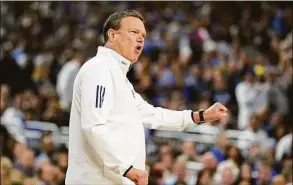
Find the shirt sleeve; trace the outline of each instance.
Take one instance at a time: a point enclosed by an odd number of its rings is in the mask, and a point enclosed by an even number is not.
[[[95,152],[97,158],[103,163],[104,171],[105,176],[109,175],[108,178],[113,178],[113,172],[122,176],[124,173],[132,164],[134,157],[128,156],[119,155],[119,151],[115,150],[115,139],[117,139],[109,130],[107,123],[113,104],[114,97],[113,92],[114,85],[112,77],[109,70],[104,68],[99,70],[94,69],[90,69],[84,72],[84,74],[81,80],[81,123],[82,129],[85,134],[87,140]],[[109,173],[105,172],[105,170],[110,171],[112,175]]]
[[[175,131],[180,131],[184,130],[187,126],[193,126],[196,124],[193,122],[192,115],[192,111],[190,110],[177,111],[166,109],[159,107],[153,107],[155,106],[148,104],[137,92],[136,95],[137,106],[140,116],[145,127],[152,129],[164,130]]]

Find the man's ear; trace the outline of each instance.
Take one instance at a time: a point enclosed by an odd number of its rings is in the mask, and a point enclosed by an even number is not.
[[[114,41],[115,37],[115,30],[111,29],[109,29],[107,33],[108,37],[109,42],[110,41]]]

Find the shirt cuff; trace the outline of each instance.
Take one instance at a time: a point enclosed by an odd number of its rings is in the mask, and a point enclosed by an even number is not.
[[[193,119],[193,114],[192,116],[193,112],[194,111],[188,110],[184,110],[183,113],[184,124],[188,126],[192,126],[192,125],[196,124]]]
[[[127,173],[133,168],[132,164],[124,173],[123,176],[126,177]]]

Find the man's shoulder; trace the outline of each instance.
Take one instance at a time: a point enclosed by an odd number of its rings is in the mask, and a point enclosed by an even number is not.
[[[60,72],[63,73],[61,72],[65,73],[69,73],[73,71],[78,70],[80,68],[80,64],[75,60],[72,60],[70,61],[65,64],[64,65],[61,70]]]
[[[80,72],[85,71],[106,71],[112,68],[111,61],[110,63],[111,59],[109,57],[102,55],[98,55],[90,59],[86,62],[84,64],[81,68]]]
[[[251,87],[244,81],[243,81],[239,83],[238,83],[236,87],[236,89],[242,89],[240,90],[246,89]]]

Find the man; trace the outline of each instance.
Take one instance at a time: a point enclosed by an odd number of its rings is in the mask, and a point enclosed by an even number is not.
[[[239,108],[238,121],[238,128],[242,130],[247,129],[247,126],[249,126],[249,122],[251,117],[254,113],[259,111],[264,107],[267,105],[267,94],[266,92],[258,82],[256,82],[255,75],[255,74],[252,68],[250,68],[245,71],[244,78],[244,80],[237,85],[235,91],[235,93]]]
[[[82,51],[78,51],[75,55],[73,59],[63,65],[58,75],[57,80],[56,89],[58,94],[60,98],[60,104],[63,111],[69,112],[72,99],[73,86],[75,78],[80,68],[86,59],[85,60],[86,55]]]
[[[21,153],[19,160],[15,162],[14,168],[18,169],[20,171],[27,177],[33,177],[34,173],[34,166],[35,156],[34,152],[29,149],[26,150]]]
[[[218,134],[216,139],[216,143],[214,147],[212,148],[211,152],[215,157],[216,158],[218,163],[219,163],[225,160],[225,153],[226,149],[229,144],[229,140],[223,131],[222,133]]]
[[[222,105],[218,103],[204,111],[197,112],[193,112],[189,110],[179,111],[173,111],[160,108],[156,108],[144,101],[140,95],[136,93],[133,87],[126,77],[126,74],[132,64],[136,62],[142,51],[146,34],[143,17],[136,11],[123,11],[112,14],[106,21],[104,25],[104,35],[105,43],[104,47],[99,47],[97,55],[84,64],[78,73],[74,83],[73,98],[70,120],[69,141],[69,164],[66,176],[66,184],[85,184],[89,185],[100,184],[132,184],[143,185],[147,184],[148,175],[145,171],[145,157],[146,159],[144,130],[143,126],[153,129],[178,130],[182,130],[187,126],[206,121],[212,121],[226,117],[227,113],[227,109]]]
[[[196,144],[192,141],[191,141],[188,140],[183,142],[182,149],[183,153],[177,157],[177,161],[178,160],[186,162],[193,161],[198,161],[200,160],[198,155],[196,151]]]

